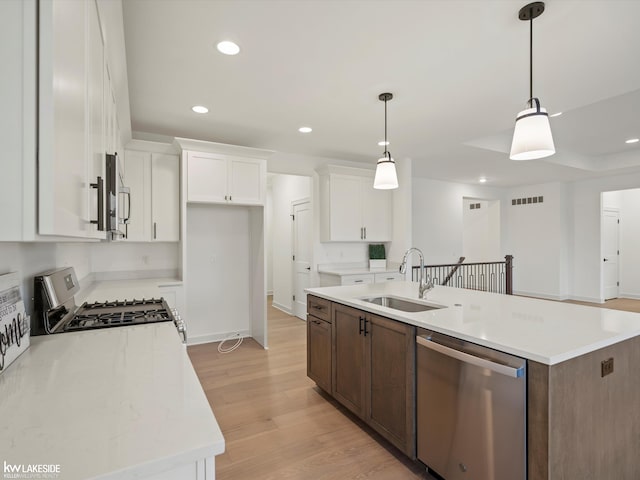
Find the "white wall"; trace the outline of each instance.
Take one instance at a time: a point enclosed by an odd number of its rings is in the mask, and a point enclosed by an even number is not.
[[[567,184],[559,183],[540,184],[513,188],[507,191],[506,223],[508,243],[507,248],[514,257],[513,282],[514,293],[554,299],[567,299],[570,295],[570,259],[569,249],[572,236],[570,225],[571,204],[569,195],[570,189]],[[543,203],[534,203],[523,205],[512,205],[512,199],[535,197],[543,196]]]
[[[604,301],[601,278],[602,267],[600,234],[601,230],[601,211],[602,207],[601,194],[606,191],[633,189],[640,187],[640,173],[617,176],[605,177],[575,182],[571,193],[573,200],[572,210],[573,218],[572,224],[574,241],[573,245],[572,290],[572,298],[598,302]]]
[[[273,214],[273,190],[271,180],[269,178],[267,185],[267,191],[265,209],[265,243],[266,265],[266,284],[267,294],[273,295],[273,230],[272,226]]]
[[[619,243],[620,247],[619,266],[620,264],[619,277],[620,284],[619,293],[620,297],[640,299],[640,188],[611,193],[618,193],[620,200],[620,214]]]
[[[33,313],[33,288],[34,276],[55,268],[70,266],[75,267],[77,276],[80,281],[90,273],[90,244],[84,243],[72,243],[68,244],[58,243],[0,243],[0,274],[12,272],[18,272],[23,280],[21,291],[28,315]]]
[[[179,243],[175,242],[151,242],[147,243],[111,242],[107,243],[92,244],[90,248],[91,256],[91,268],[98,276],[108,279],[110,275],[101,275],[108,273],[113,276],[123,272],[134,272],[139,278],[160,277],[174,277],[178,276],[179,250]]]
[[[461,184],[421,178],[414,178],[412,186],[412,200],[413,246],[422,249],[427,264],[442,264],[455,263],[463,253],[463,198],[467,197],[500,200],[504,198],[505,193],[503,189],[491,187]],[[505,233],[501,232],[501,243],[503,247],[499,257],[491,260],[502,260],[504,255],[512,253],[504,248],[505,244]],[[501,203],[501,217],[504,217],[504,203]]]
[[[463,254],[466,263],[493,261],[500,259],[501,249],[500,239],[501,223],[500,213],[501,205],[500,201],[494,200],[490,201],[477,199],[463,198]],[[475,207],[479,204],[479,208],[471,208],[471,204]]]
[[[397,159],[396,165],[399,187],[392,192],[392,210],[393,232],[392,241],[387,253],[387,259],[392,262],[400,263],[406,250],[412,247],[413,238],[412,205],[413,200],[412,159]]]
[[[291,201],[312,197],[311,186],[312,182],[310,177],[302,176],[277,174],[272,177],[271,214],[272,244],[273,305],[283,310],[290,313],[293,307],[292,298],[293,294],[292,275],[292,232]]]
[[[187,311],[186,320],[190,339],[195,343],[219,340],[230,332],[238,332],[244,335],[248,334],[250,329],[251,304],[250,285],[250,230],[249,211],[247,207],[219,205],[204,205],[190,204],[187,209],[187,266],[186,301]]]

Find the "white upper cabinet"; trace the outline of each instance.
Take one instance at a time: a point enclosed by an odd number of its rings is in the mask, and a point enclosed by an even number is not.
[[[202,203],[223,203],[243,205],[264,205],[266,193],[266,161],[261,159],[237,157],[224,154],[206,153],[187,151],[187,201]]]
[[[89,238],[106,238],[104,231],[104,98],[104,45],[95,1],[51,0],[39,2],[39,184],[39,234]]]
[[[129,189],[129,197],[124,199],[121,194],[123,215],[129,219],[128,224],[119,227],[125,235],[123,241],[149,242],[153,241],[166,242],[177,242],[180,238],[180,160],[178,154],[166,153],[170,148],[164,144],[134,140],[128,146],[138,148],[146,148],[155,152],[135,150],[125,150],[121,173],[124,185]]]
[[[383,242],[392,240],[392,228],[391,213],[392,201],[391,192],[383,190],[374,190],[373,185],[373,171],[331,166],[320,175],[321,234],[321,242],[334,241]]]
[[[228,201],[228,194],[227,181],[228,175],[227,160],[224,156],[206,153],[188,152],[187,164],[187,188],[188,192],[187,201],[192,202],[217,203],[224,203]]]
[[[152,221],[151,216],[151,153],[145,152],[126,150],[123,157],[121,174],[125,185],[129,190],[129,196],[120,195],[121,206],[124,210],[122,216],[128,218],[128,223],[119,227],[125,235],[123,240],[142,242],[147,242],[151,240]]]
[[[37,45],[36,15],[37,11],[35,0],[0,0],[0,63],[2,71],[0,75],[0,143],[2,147],[1,161],[2,169],[2,186],[0,190],[0,216],[2,223],[0,230],[0,241],[13,241],[34,240],[36,232],[36,197],[36,143],[37,109],[36,57]]]
[[[179,193],[180,185],[180,179],[179,156],[153,153],[151,159],[151,207],[153,228],[152,237],[153,241],[175,242],[179,241],[180,197]]]

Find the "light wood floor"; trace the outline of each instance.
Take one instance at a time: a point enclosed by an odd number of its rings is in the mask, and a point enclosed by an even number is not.
[[[597,303],[582,302],[578,301],[568,300],[565,302],[570,303],[591,306],[602,308],[606,308],[640,313],[640,300],[620,298],[608,300],[603,304]]]
[[[229,354],[218,354],[216,343],[189,347],[188,352],[226,440],[226,452],[216,458],[216,478],[220,480],[241,479],[302,479],[306,480],[329,479],[432,479],[424,470],[411,462],[394,448],[326,395],[306,375],[306,323],[274,308],[268,303],[268,332],[269,350],[263,350],[253,339],[246,339],[239,349]]]

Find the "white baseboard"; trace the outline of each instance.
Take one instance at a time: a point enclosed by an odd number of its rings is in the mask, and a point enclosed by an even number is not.
[[[604,300],[599,298],[593,297],[569,296],[570,301],[571,300],[584,302],[593,303],[603,304]]]
[[[292,312],[291,308],[287,307],[276,302],[273,302],[272,305],[275,308],[288,314],[289,315],[293,315],[293,310]]]
[[[553,295],[535,292],[519,291],[514,291],[513,294],[515,295],[529,297],[545,299],[550,300],[561,301],[569,299],[570,297],[566,295]]]
[[[223,333],[219,333],[196,336],[189,336],[188,331],[187,332],[187,343],[189,346],[193,345],[197,345],[207,343],[219,342],[237,333],[239,333],[241,337],[246,338],[250,338],[252,333],[248,330],[242,330],[240,331],[234,331]]]
[[[618,298],[619,298],[631,299],[640,300],[640,294],[621,292],[620,292],[618,296]]]

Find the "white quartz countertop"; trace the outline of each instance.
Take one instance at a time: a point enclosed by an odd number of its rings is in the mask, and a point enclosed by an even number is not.
[[[552,365],[640,335],[640,314],[516,296],[437,286],[428,293],[425,302],[446,307],[441,309],[413,313],[396,310],[366,302],[361,299],[376,296],[387,295],[418,300],[418,284],[414,282],[390,282],[385,283],[350,286],[312,288],[305,290],[310,294],[359,309],[452,336],[545,364]]]
[[[329,265],[325,266],[321,265],[318,266],[318,272],[327,274],[340,276],[351,275],[373,274],[378,273],[399,273],[399,264],[389,263],[386,268],[370,268],[367,266],[349,266]]]
[[[0,449],[2,460],[10,464],[45,464],[60,465],[60,480],[97,479],[122,480],[138,478],[223,453],[225,448],[225,441],[175,327],[171,322],[32,337],[31,346],[0,377]]]

